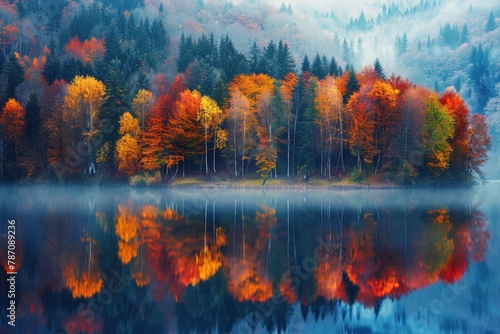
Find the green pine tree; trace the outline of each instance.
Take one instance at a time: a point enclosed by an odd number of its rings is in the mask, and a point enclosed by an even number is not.
[[[490,13],[486,26],[485,32],[489,32],[495,30],[497,27],[495,20],[495,18],[493,12],[490,12]]]
[[[12,55],[9,60],[6,67],[7,84],[6,95],[7,99],[11,98],[15,98],[15,91],[16,87],[24,81],[25,71],[23,67],[19,62],[16,56]]]

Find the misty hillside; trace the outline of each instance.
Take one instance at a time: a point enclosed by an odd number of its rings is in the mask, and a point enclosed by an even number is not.
[[[299,74],[307,71],[320,80],[329,75],[340,77],[348,71],[367,74],[366,66],[372,67],[377,58],[387,78],[394,74],[443,94],[452,85],[470,107],[470,112],[487,115],[493,136],[492,171],[500,162],[495,143],[499,139],[500,123],[500,5],[492,1],[483,2],[422,0],[381,3],[377,1],[350,1],[348,5],[336,5],[325,2],[287,1],[134,0],[69,1],[63,0],[36,1],[31,0],[0,1],[0,34],[2,81],[0,100],[3,106],[9,98],[15,98],[23,107],[34,106],[41,108],[41,121],[46,130],[58,126],[53,111],[62,108],[66,86],[78,76],[91,76],[105,85],[106,98],[99,116],[100,122],[110,119],[114,129],[96,151],[87,153],[113,170],[115,162],[114,147],[119,137],[117,128],[120,115],[133,108],[135,96],[141,89],[151,91],[155,99],[164,95],[166,87],[176,83],[179,72],[186,87],[211,97],[223,108],[228,106],[231,81],[239,74],[263,73],[281,81],[289,71]],[[57,140],[48,138],[41,149],[48,157],[39,152],[41,168],[63,157],[63,149],[51,149],[49,143]],[[11,143],[3,153],[8,155],[7,160],[18,161],[16,146]],[[22,170],[34,170],[38,168],[24,166]],[[198,158],[191,163],[199,164]]]

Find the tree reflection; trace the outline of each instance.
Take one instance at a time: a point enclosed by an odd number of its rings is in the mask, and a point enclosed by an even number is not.
[[[384,299],[394,300],[440,281],[449,285],[460,281],[472,262],[485,260],[490,235],[485,214],[472,205],[455,205],[451,202],[434,205],[411,199],[396,199],[392,206],[379,200],[368,202],[357,196],[342,196],[320,199],[267,197],[259,199],[236,197],[225,202],[216,198],[204,198],[191,205],[189,197],[158,193],[141,197],[119,196],[105,200],[95,200],[95,205],[87,206],[86,199],[65,209],[49,204],[40,219],[45,223],[45,237],[37,241],[45,259],[44,268],[36,268],[32,271],[42,277],[33,279],[39,285],[27,290],[34,295],[25,298],[42,317],[52,331],[66,321],[78,323],[81,331],[91,330],[99,332],[136,329],[149,326],[158,332],[166,328],[177,332],[238,331],[242,326],[274,332],[284,332],[290,329],[290,322],[294,314],[305,321],[309,318],[319,321],[327,316],[348,321],[359,321],[363,306],[379,315]],[[100,300],[102,291],[111,289],[113,272],[123,272],[132,285],[123,290],[113,294],[109,306],[97,304],[92,324],[87,324],[77,312],[78,303],[84,300]],[[475,273],[476,281],[470,306],[474,315],[481,316],[485,311],[488,297],[485,285],[481,283],[488,274],[486,269]],[[397,309],[394,315],[396,324],[406,324],[406,310]],[[35,262],[27,254],[21,239],[23,264]],[[448,320],[441,325],[447,330],[456,326]],[[131,314],[126,323],[113,324],[124,320],[119,314]],[[44,296],[42,302],[36,302],[37,292]],[[155,319],[147,323],[148,314],[155,314]]]

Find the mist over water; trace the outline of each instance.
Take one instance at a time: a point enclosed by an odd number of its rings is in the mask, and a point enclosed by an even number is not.
[[[108,334],[120,331],[177,332],[235,332],[256,331],[322,332],[326,330],[363,330],[418,333],[429,333],[466,328],[471,332],[495,330],[500,316],[496,301],[500,296],[498,287],[500,252],[498,227],[500,188],[496,182],[471,189],[415,190],[275,191],[269,190],[233,191],[214,189],[162,189],[26,187],[0,189],[1,234],[4,239],[8,219],[16,219],[17,237],[18,330],[28,333],[37,327],[37,333],[62,332],[67,325]],[[6,279],[5,256],[3,248],[1,278]],[[121,277],[125,287],[116,289],[116,275]]]

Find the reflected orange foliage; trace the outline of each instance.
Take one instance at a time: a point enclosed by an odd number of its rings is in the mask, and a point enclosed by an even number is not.
[[[138,287],[143,287],[149,285],[151,280],[150,276],[141,271],[137,271],[132,273],[132,277],[133,277]]]
[[[137,256],[138,249],[140,245],[139,241],[135,240],[138,235],[139,228],[138,217],[134,213],[131,205],[127,206],[123,205],[118,205],[118,213],[116,217],[115,232],[119,239],[118,242],[118,256],[123,263],[128,264],[133,258]]]
[[[93,271],[87,271],[83,270],[79,275],[77,272],[72,261],[70,261],[63,271],[63,276],[65,283],[66,287],[71,291],[73,298],[90,298],[99,292],[102,288],[103,282],[99,274]]]
[[[228,288],[231,293],[236,300],[241,301],[264,302],[272,297],[272,282],[260,276],[255,269],[255,262],[243,261],[238,262],[238,268],[232,268],[230,272],[230,278]]]
[[[136,237],[138,230],[138,218],[134,214],[132,209],[126,206],[122,205],[118,205],[118,214],[116,220],[115,230],[117,235],[126,242],[130,241],[132,238]]]
[[[124,264],[128,264],[131,260],[137,256],[138,251],[139,243],[134,241],[129,242],[125,242],[119,239],[118,244],[118,256],[122,262]]]
[[[199,276],[199,280],[203,281],[208,279],[214,275],[219,269],[222,265],[222,255],[218,252],[218,248],[226,244],[226,239],[224,231],[220,226],[216,231],[216,241],[214,246],[209,248],[205,247],[200,253],[196,255],[196,262],[198,270]],[[200,281],[194,281],[196,282],[191,282],[191,284],[195,285]]]
[[[266,248],[268,244],[270,228],[276,225],[277,221],[276,212],[274,208],[263,205],[260,211],[256,212],[255,220],[256,226],[245,241],[243,248],[243,258],[235,257],[229,275],[229,279],[228,288],[234,298],[240,301],[245,301],[262,302],[272,298],[273,285],[269,278],[262,273],[263,265],[259,260],[259,256]]]

